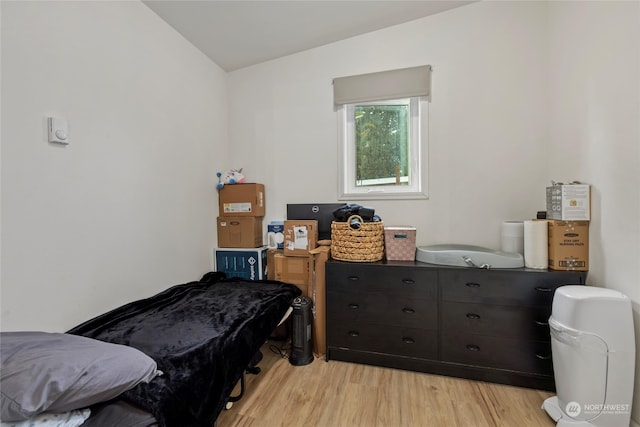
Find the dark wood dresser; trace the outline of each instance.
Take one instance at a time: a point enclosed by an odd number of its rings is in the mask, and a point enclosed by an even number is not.
[[[440,266],[417,262],[400,262],[354,263],[331,261],[326,264],[327,361],[338,360],[404,369],[547,390],[554,390],[554,383],[548,322],[554,292],[557,287],[569,284],[585,284],[587,272],[526,269],[479,269]]]

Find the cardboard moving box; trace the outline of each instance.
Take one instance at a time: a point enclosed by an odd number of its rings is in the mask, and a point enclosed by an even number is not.
[[[296,285],[302,292],[302,296],[309,296],[308,292],[308,288],[313,272],[310,268],[310,261],[308,257],[289,257],[279,253],[275,253],[273,257],[275,273],[275,280]]]
[[[218,247],[225,248],[253,248],[262,246],[263,242],[262,223],[264,218],[260,217],[217,217],[217,224]]]
[[[284,255],[289,256],[295,256],[306,257],[309,255],[309,251],[317,247],[318,233],[318,220],[286,220],[284,223]]]
[[[265,214],[265,202],[264,185],[256,183],[247,183],[241,184],[225,185],[219,192],[219,216],[248,216],[263,217]]]
[[[548,220],[548,248],[549,268],[555,270],[569,270],[588,271],[589,267],[589,221],[572,221]]]
[[[546,188],[546,197],[547,219],[559,220],[586,221],[590,221],[590,185],[586,184],[557,184]]]
[[[312,330],[313,352],[318,358],[326,353],[326,287],[325,264],[329,258],[330,252],[330,246],[319,246],[309,252],[308,257],[288,257],[284,255],[282,250],[269,250],[267,255],[269,268],[268,278],[296,285],[301,289],[304,295],[309,297],[313,301],[312,314]]]
[[[325,265],[330,255],[330,246],[319,246],[310,251],[310,268],[314,273],[311,277],[308,290],[308,294],[314,303],[312,311],[313,315],[312,325],[313,329],[313,350],[315,355],[319,357],[326,353],[326,284]]]

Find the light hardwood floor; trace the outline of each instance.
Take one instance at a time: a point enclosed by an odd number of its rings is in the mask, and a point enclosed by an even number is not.
[[[541,408],[543,400],[553,394],[549,392],[392,369],[335,361],[326,362],[323,358],[316,358],[310,365],[294,366],[270,350],[268,346],[281,343],[268,343],[262,348],[264,358],[259,365],[263,371],[256,376],[247,374],[247,390],[243,398],[219,416],[216,427],[276,427],[294,426],[317,427],[450,427],[552,427],[556,425]]]

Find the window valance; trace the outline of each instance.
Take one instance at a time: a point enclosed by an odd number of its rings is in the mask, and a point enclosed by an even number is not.
[[[421,96],[430,96],[431,70],[431,65],[413,67],[337,78],[333,79],[334,96],[334,104],[339,105],[382,100]]]

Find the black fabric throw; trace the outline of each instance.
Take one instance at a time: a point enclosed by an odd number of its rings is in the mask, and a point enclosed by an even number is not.
[[[151,413],[162,427],[211,427],[226,403],[233,389],[252,359],[277,325],[296,296],[300,295],[300,290],[293,285],[272,281],[248,281],[223,279],[223,273],[208,273],[199,281],[174,286],[152,297],[130,303],[99,316],[71,329],[67,332],[113,343],[129,345],[142,351],[155,360],[163,374],[147,384],[140,384],[122,395],[123,399]]]

